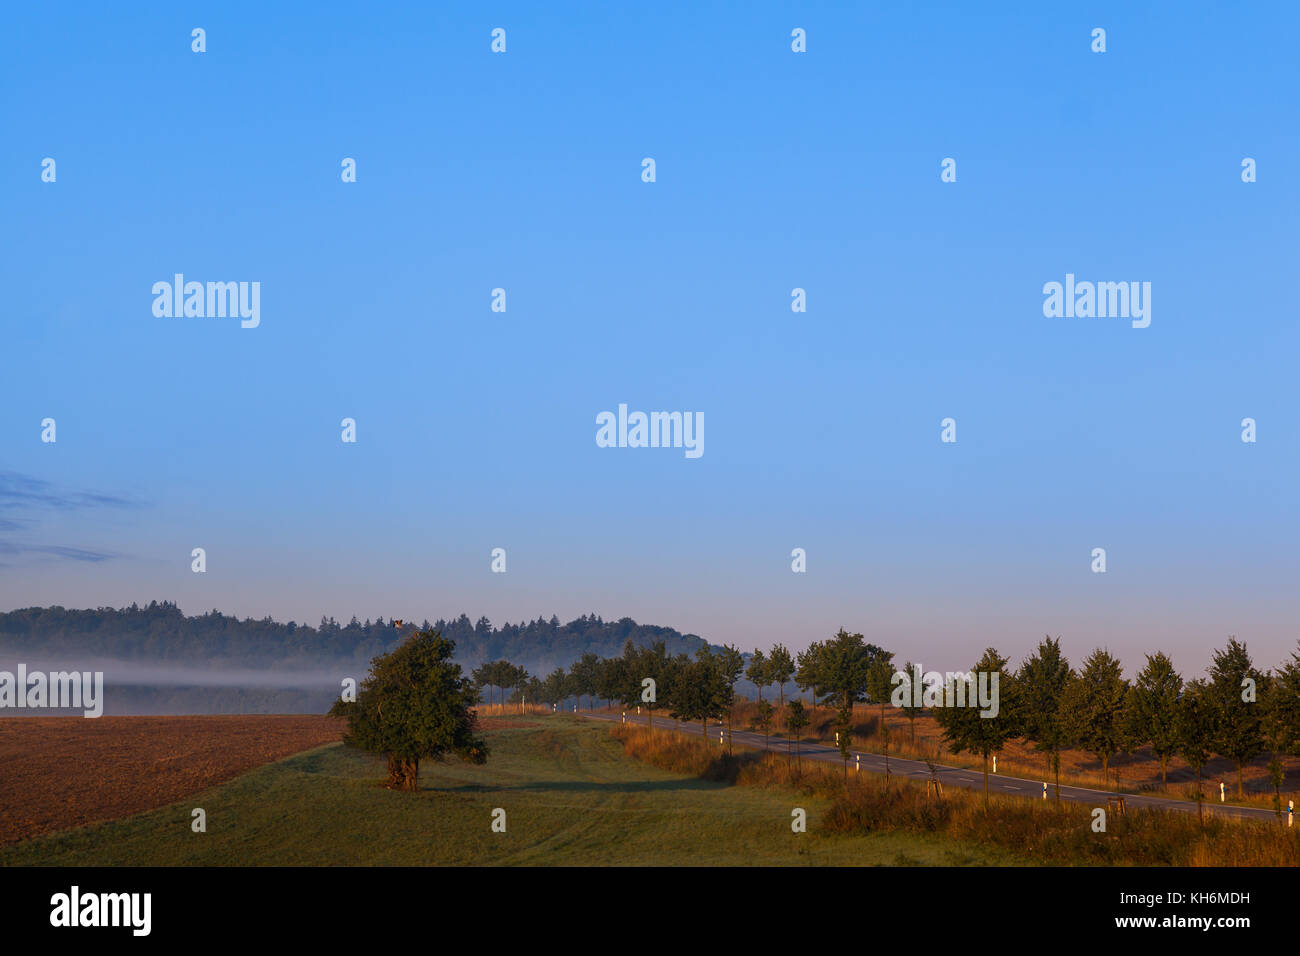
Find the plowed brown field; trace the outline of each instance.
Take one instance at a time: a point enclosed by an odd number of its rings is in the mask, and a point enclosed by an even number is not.
[[[255,767],[341,738],[345,722],[324,716],[216,715],[212,716],[22,717],[0,719],[0,845],[54,831],[154,809],[232,778]]]

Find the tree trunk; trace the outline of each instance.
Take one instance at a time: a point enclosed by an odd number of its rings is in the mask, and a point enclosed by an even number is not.
[[[1060,784],[1060,758],[1058,753],[1053,754],[1053,764],[1055,772],[1056,786],[1055,796],[1058,809],[1061,803]]]
[[[418,771],[419,763],[417,759],[402,758],[390,753],[388,757],[388,780],[386,785],[388,789],[401,791],[412,792],[418,790]]]
[[[1162,781],[1162,789],[1167,790],[1167,775],[1168,757],[1167,755],[1160,758]]]
[[[1243,780],[1242,765],[1239,761],[1236,766],[1237,767],[1238,795],[1239,799],[1244,799]]]
[[[1201,768],[1197,767],[1197,792],[1198,816],[1202,829],[1204,826],[1203,803],[1203,795],[1201,791]]]
[[[988,778],[988,772],[989,756],[987,752],[983,756],[984,786],[984,804],[987,813],[989,799]]]

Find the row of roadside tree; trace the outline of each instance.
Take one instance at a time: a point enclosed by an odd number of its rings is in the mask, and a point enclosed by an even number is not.
[[[1104,649],[1093,650],[1077,669],[1063,656],[1060,640],[1047,637],[1016,669],[992,647],[970,668],[972,698],[980,675],[998,674],[996,714],[989,708],[944,706],[953,697],[931,692],[924,707],[911,688],[916,672],[910,663],[898,664],[893,653],[843,629],[795,655],[780,643],[747,656],[734,647],[700,648],[694,656],[667,654],[663,642],[641,647],[629,641],[619,657],[603,658],[591,653],[541,679],[504,660],[486,662],[471,673],[476,686],[492,700],[559,705],[571,699],[590,708],[601,702],[645,709],[652,727],[656,713],[706,726],[710,719],[730,724],[742,675],[758,689],[757,726],[766,733],[778,713],[785,730],[796,737],[809,719],[802,699],[786,699],[791,683],[814,705],[835,708],[834,730],[846,765],[853,740],[853,705],[863,703],[879,706],[878,742],[890,749],[886,707],[898,707],[911,723],[927,711],[935,718],[952,753],[970,752],[983,758],[987,783],[988,760],[1010,741],[1022,738],[1035,748],[1059,783],[1062,751],[1077,749],[1094,755],[1107,775],[1114,756],[1146,747],[1159,762],[1164,781],[1172,758],[1181,757],[1196,774],[1199,799],[1202,768],[1217,755],[1236,767],[1238,796],[1243,796],[1243,767],[1265,754],[1277,806],[1284,781],[1284,756],[1300,756],[1300,650],[1273,671],[1258,670],[1243,644],[1234,638],[1214,654],[1206,677],[1186,680],[1162,651],[1147,655],[1144,666],[1130,682],[1117,658]],[[766,690],[776,696],[776,707],[762,696]],[[944,675],[946,685],[962,679]]]

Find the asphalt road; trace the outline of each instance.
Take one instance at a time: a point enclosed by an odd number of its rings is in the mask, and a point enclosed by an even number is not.
[[[990,773],[988,780],[989,792],[1042,800],[1043,782]],[[984,786],[983,771],[936,765],[937,774],[944,787],[953,786],[982,791]],[[1197,806],[1194,802],[1150,795],[1124,793],[1126,808],[1152,807],[1182,812],[1197,813]],[[1275,821],[1277,817],[1272,810],[1221,804],[1207,800],[1204,805],[1207,813],[1247,819]],[[1094,807],[1106,807],[1106,798],[1117,792],[1063,785],[1060,789],[1061,799]],[[763,735],[748,731],[732,730],[733,744],[761,750],[766,749],[785,754],[787,745],[785,738],[774,735],[765,743]],[[923,781],[930,777],[930,770],[924,762],[892,756],[888,760],[891,775]],[[801,757],[843,765],[839,748],[805,741],[801,746]],[[883,775],[886,771],[884,755],[850,750],[849,773],[855,772],[855,757],[860,759],[861,771]],[[655,727],[699,737],[704,735],[698,723],[682,724],[675,728],[672,719],[662,716],[655,723]],[[619,722],[620,716],[579,712],[578,716],[596,720]],[[719,726],[711,724],[707,737],[714,744],[718,743]],[[646,725],[647,717],[627,714],[626,721]],[[1048,800],[1055,800],[1055,785],[1048,780]]]

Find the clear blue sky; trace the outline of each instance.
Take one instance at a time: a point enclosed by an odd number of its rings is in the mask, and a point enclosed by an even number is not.
[[[1234,633],[1269,667],[1296,647],[1299,406],[1296,400],[1300,6],[1118,3],[928,4],[411,4],[382,10],[324,2],[293,14],[259,4],[11,7],[0,43],[3,370],[0,391],[0,606],[121,604],[168,598],[185,608],[299,619],[485,614],[495,621],[590,612],[665,624],[748,649],[780,640],[799,648],[843,625],[938,670],[971,665],[988,643],[1019,660],[1047,632],[1075,659],[1104,644],[1132,667],[1158,646],[1193,673]],[[704,413],[706,454],[596,447],[595,416],[620,404]],[[260,281],[262,323],[154,317],[151,286],[179,271],[191,279]],[[1081,279],[1152,282],[1152,321],[1044,318],[1042,286],[1069,273]],[[491,548],[507,549],[508,573],[489,572]],[[808,573],[790,572],[791,548],[807,548]],[[1108,573],[1090,573],[1092,548],[1107,548]],[[956,418],[958,443],[941,444],[939,421]],[[190,572],[191,548],[207,549],[208,572]],[[357,159],[358,182],[340,182],[342,157]],[[358,443],[340,442],[342,418],[357,419]],[[957,159],[958,182],[940,183],[942,158]],[[793,287],[807,289],[808,313],[790,312]],[[1242,418],[1258,420],[1258,443],[1240,441]],[[191,53],[191,28],[207,29],[207,53]],[[492,28],[507,29],[507,53],[489,51]],[[807,30],[808,53],[790,52],[792,28]],[[507,289],[508,312],[489,310],[492,288]],[[1258,161],[1258,183],[1241,182],[1242,158]],[[44,417],[57,419],[57,444],[39,440]],[[1090,51],[1092,28],[1107,29],[1107,53]],[[645,156],[657,159],[657,183],[640,181]],[[57,182],[41,182],[42,158],[57,160]]]

